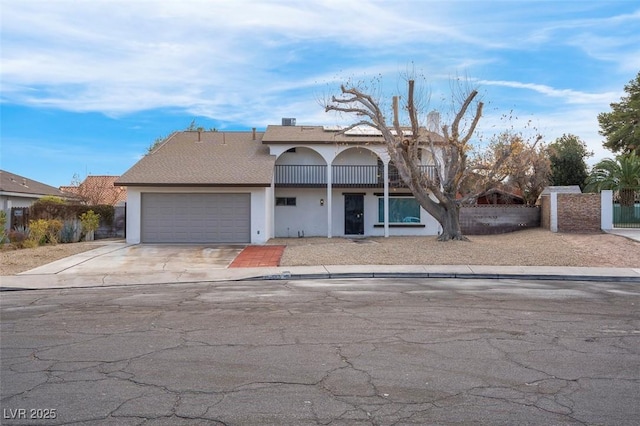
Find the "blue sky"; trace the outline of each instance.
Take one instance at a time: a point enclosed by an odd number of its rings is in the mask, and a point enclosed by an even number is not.
[[[325,112],[320,103],[327,95],[338,94],[340,83],[349,79],[368,81],[382,75],[377,92],[385,98],[403,91],[403,76],[410,72],[426,78],[430,101],[425,110],[447,108],[452,80],[461,77],[479,90],[487,107],[479,128],[484,139],[509,127],[522,128],[530,121],[549,143],[566,132],[582,138],[595,153],[590,163],[613,154],[603,149],[596,115],[624,96],[623,87],[640,71],[640,4],[635,1],[539,1],[267,0],[97,0],[80,2],[63,0],[0,0],[0,58],[1,168],[54,186],[68,185],[74,175],[122,174],[146,152],[146,148],[157,138],[186,127],[194,118],[201,127],[225,130],[265,129],[268,124],[280,124],[282,117],[295,117],[298,124],[317,125],[348,124],[349,119]],[[499,118],[504,114],[514,117],[509,123]]]

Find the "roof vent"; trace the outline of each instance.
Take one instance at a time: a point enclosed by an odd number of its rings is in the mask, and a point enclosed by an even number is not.
[[[295,126],[296,124],[296,118],[282,118],[282,126]]]

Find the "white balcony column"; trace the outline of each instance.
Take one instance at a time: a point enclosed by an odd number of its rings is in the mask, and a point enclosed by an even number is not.
[[[389,164],[388,160],[383,162],[384,168],[384,202],[383,200],[384,207],[383,211],[384,223],[384,237],[387,238],[389,237],[389,179],[388,174],[389,168]]]
[[[326,202],[327,210],[327,238],[332,238],[332,168],[331,163],[328,162],[327,169],[327,198]]]

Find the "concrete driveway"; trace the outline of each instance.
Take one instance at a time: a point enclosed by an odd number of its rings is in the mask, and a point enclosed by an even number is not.
[[[129,245],[123,242],[112,242],[102,247],[62,259],[19,274],[22,277],[31,276],[35,279],[40,276],[57,276],[57,282],[66,281],[89,280],[94,284],[107,283],[116,284],[121,281],[135,284],[140,276],[140,282],[165,282],[169,280],[179,280],[182,275],[188,275],[191,279],[200,278],[205,279],[211,274],[225,270],[245,246],[238,245]]]

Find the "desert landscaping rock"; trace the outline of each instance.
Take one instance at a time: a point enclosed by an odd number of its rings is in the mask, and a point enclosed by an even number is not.
[[[640,243],[620,236],[603,233],[591,234],[567,234],[555,233],[542,229],[532,229],[512,233],[487,236],[470,236],[470,242],[439,242],[433,237],[401,237],[354,239],[344,238],[307,238],[271,239],[268,244],[287,246],[279,265],[286,266],[337,265],[459,265],[538,266],[605,267],[636,268],[640,266]],[[12,275],[27,271],[63,258],[103,246],[105,242],[96,241],[14,250],[5,248],[0,253],[0,276]]]

